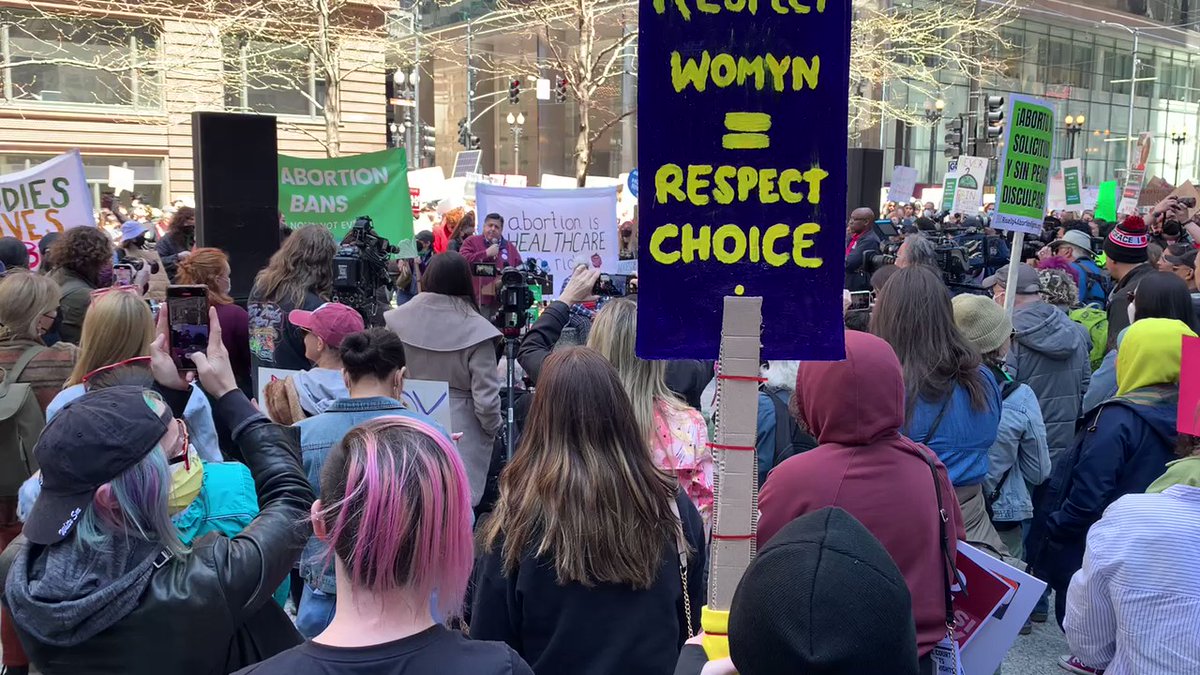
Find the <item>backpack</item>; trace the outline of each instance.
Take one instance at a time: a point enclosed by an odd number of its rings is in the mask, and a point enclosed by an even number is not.
[[[1090,305],[1069,311],[1069,318],[1087,329],[1092,343],[1089,356],[1093,372],[1099,368],[1103,361],[1107,350],[1108,332],[1108,319],[1106,310]]]
[[[775,447],[772,469],[788,458],[816,447],[817,443],[811,435],[803,431],[791,415],[786,394],[789,390],[779,387],[763,387],[762,390],[771,400],[774,406],[776,424],[775,431]]]
[[[1080,280],[1083,285],[1082,304],[1087,305],[1095,304],[1104,307],[1112,286],[1111,277],[1099,270],[1094,263],[1086,265],[1082,262],[1076,262],[1072,264],[1080,274]]]
[[[19,487],[39,469],[33,453],[34,446],[45,425],[45,416],[30,384],[17,382],[30,362],[47,347],[35,344],[25,350],[11,369],[4,372],[3,380],[0,384],[0,495],[16,495]]]

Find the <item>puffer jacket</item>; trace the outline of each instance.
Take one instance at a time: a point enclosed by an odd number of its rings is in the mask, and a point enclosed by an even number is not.
[[[984,493],[997,495],[992,505],[993,520],[1000,522],[1019,522],[1033,517],[1033,505],[1030,489],[1042,484],[1050,475],[1051,465],[1042,414],[1036,396],[1028,386],[1021,384],[1003,399],[1002,412],[995,442],[989,451],[989,472],[984,484]]]
[[[253,476],[262,511],[243,532],[232,538],[214,531],[193,542],[190,552],[176,558],[159,548],[149,579],[132,611],[109,622],[102,607],[90,616],[77,616],[78,625],[58,625],[48,618],[60,614],[58,603],[89,604],[90,587],[82,587],[77,597],[52,599],[35,595],[20,607],[13,605],[13,579],[9,580],[1,599],[12,614],[21,641],[33,665],[44,675],[95,673],[202,675],[232,672],[302,643],[299,634],[272,595],[293,567],[311,530],[307,516],[314,497],[301,465],[297,430],[275,425],[259,414],[239,390],[222,396],[216,407],[220,418],[229,422],[238,448]],[[58,547],[73,545],[74,537],[52,547],[32,546],[21,536],[0,555],[0,578],[17,577],[14,565],[20,555],[31,579],[42,573],[45,559]],[[88,572],[101,577],[110,572],[123,573],[116,561],[110,560]],[[109,623],[92,636],[72,644],[71,634],[95,631],[98,621]],[[47,637],[35,639],[30,628]]]
[[[1088,413],[1070,450],[1055,463],[1051,479],[1039,500],[1036,516],[1026,540],[1026,559],[1035,575],[1049,583],[1051,587],[1065,592],[1073,575],[1082,565],[1088,529],[1099,520],[1108,506],[1123,495],[1143,492],[1165,472],[1167,463],[1174,458],[1173,449],[1176,442],[1176,398],[1154,405],[1142,405],[1136,397],[1112,399]]]
[[[1039,302],[1016,310],[1013,317],[1014,339],[1007,361],[1015,370],[1016,380],[1032,389],[1041,407],[1052,462],[1072,444],[1076,422],[1082,413],[1083,398],[1090,381],[1090,340],[1085,328],[1069,319],[1067,315],[1052,305]]]

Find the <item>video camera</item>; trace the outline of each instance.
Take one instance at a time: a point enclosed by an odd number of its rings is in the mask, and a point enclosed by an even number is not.
[[[389,256],[399,254],[399,249],[377,233],[369,216],[360,216],[354,223],[338,250],[333,262],[333,300],[351,307],[360,312],[367,326],[382,325],[382,309],[387,306],[387,289],[393,281],[387,266]]]
[[[553,277],[541,267],[536,259],[530,258],[525,261],[524,266],[504,269],[500,274],[499,309],[496,319],[498,326],[505,337],[518,338],[529,321],[529,313],[535,302],[534,286],[540,287],[545,294],[553,291]]]

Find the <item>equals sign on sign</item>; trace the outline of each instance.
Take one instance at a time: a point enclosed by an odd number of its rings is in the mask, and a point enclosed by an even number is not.
[[[769,148],[770,142],[769,136],[765,132],[771,129],[771,116],[765,113],[743,112],[731,112],[725,114],[724,125],[726,130],[734,133],[723,134],[722,145],[725,149],[744,150]]]

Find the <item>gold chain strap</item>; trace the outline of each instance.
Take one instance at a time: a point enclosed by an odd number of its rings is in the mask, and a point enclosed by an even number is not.
[[[688,590],[688,581],[687,568],[686,564],[681,563],[680,568],[680,573],[682,582],[683,598],[685,609],[687,635],[689,639],[695,636],[692,620],[690,598]]]

